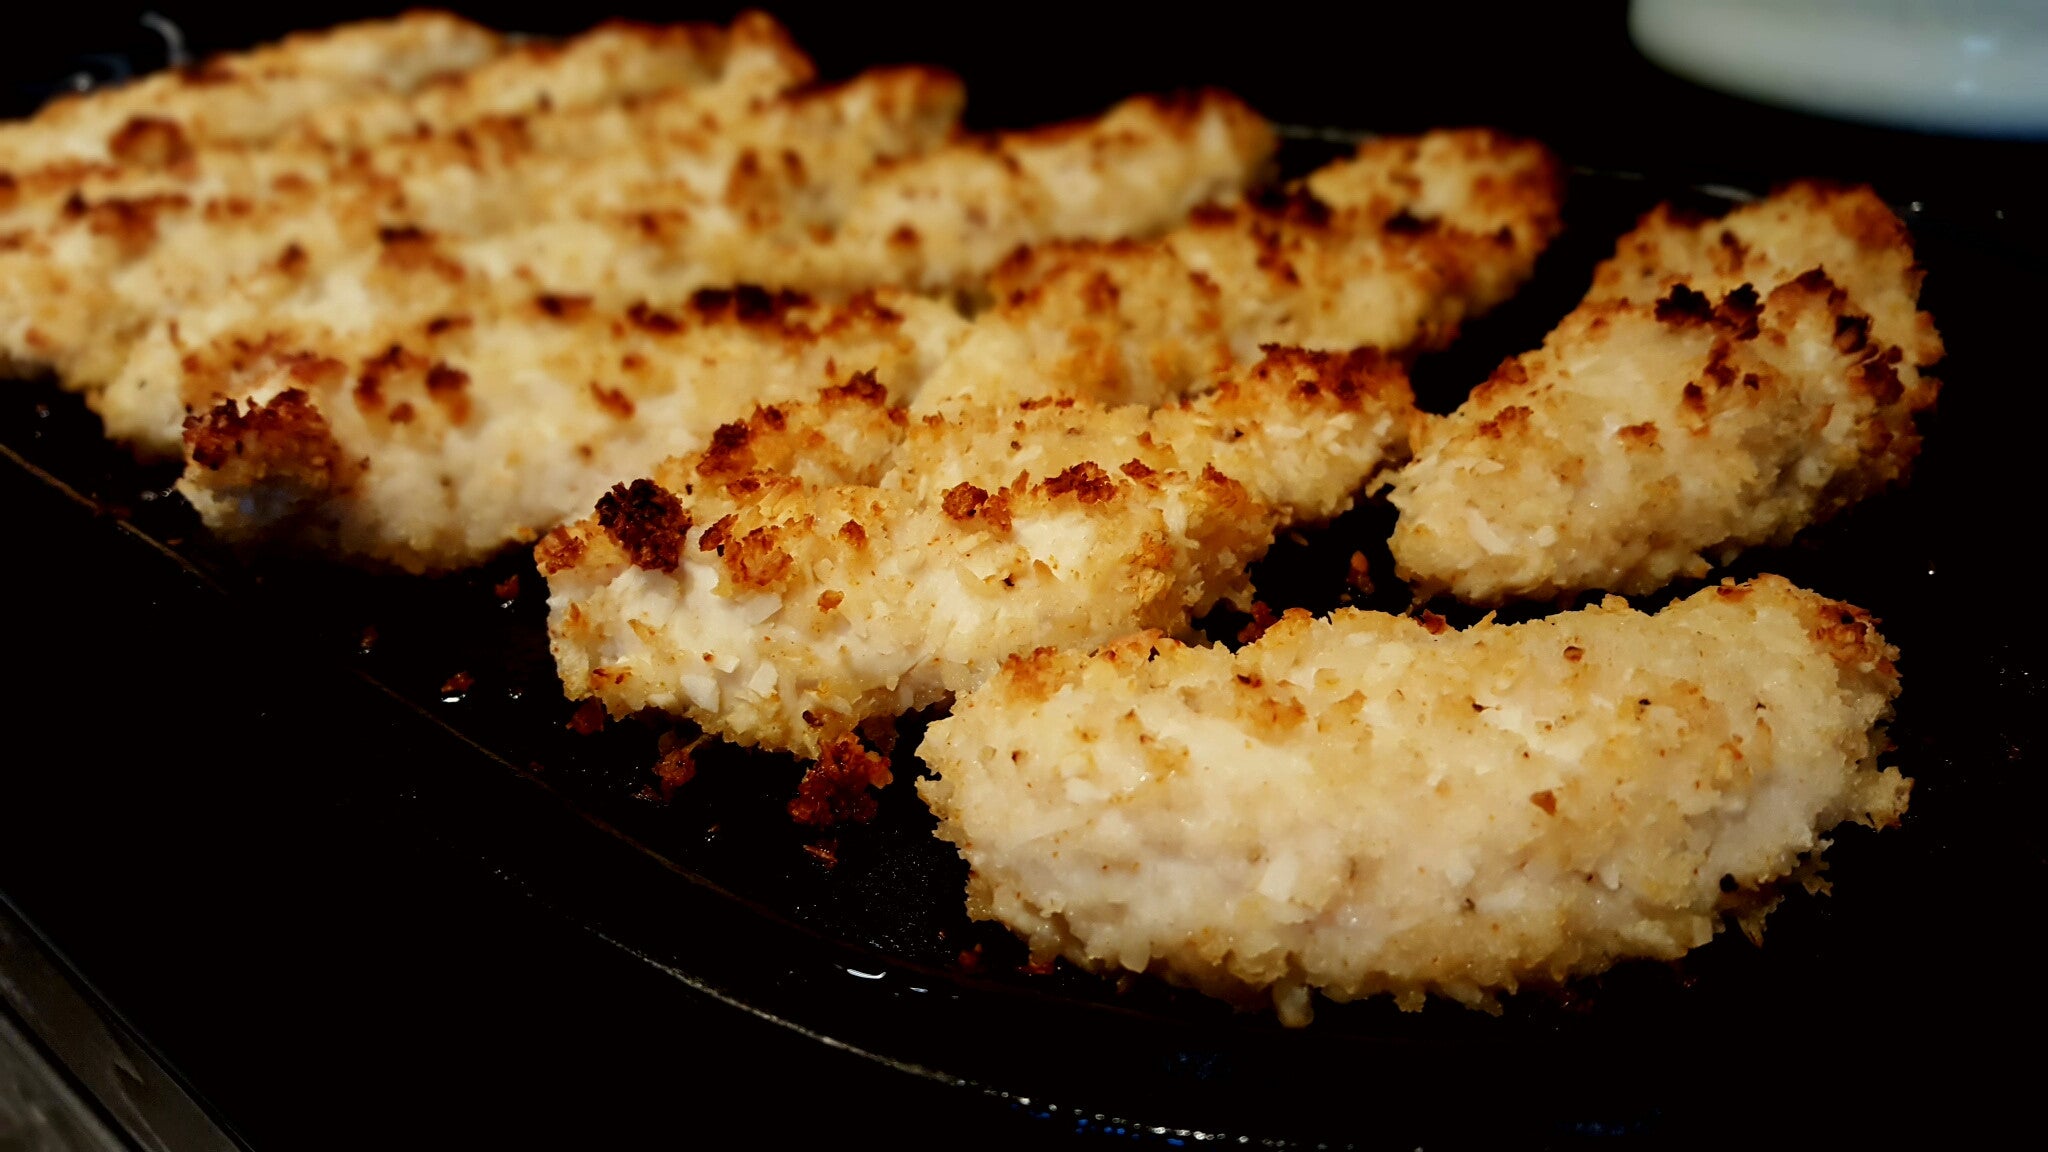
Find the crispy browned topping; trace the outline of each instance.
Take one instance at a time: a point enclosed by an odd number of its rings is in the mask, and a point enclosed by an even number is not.
[[[630,485],[616,485],[597,502],[596,513],[600,526],[626,553],[633,564],[644,569],[672,572],[677,568],[692,518],[677,496],[650,479],[638,479]]]
[[[1654,422],[1645,422],[1623,427],[1617,430],[1616,436],[1632,447],[1654,447],[1658,442],[1658,430]]]
[[[964,522],[972,519],[988,500],[988,492],[970,483],[962,483],[944,493],[942,507],[945,515],[954,520]]]
[[[808,769],[799,784],[797,795],[788,804],[792,821],[807,826],[828,826],[841,823],[859,823],[871,820],[878,806],[871,789],[887,785],[893,779],[888,759],[866,749],[857,737],[849,733],[825,743],[818,761]]]
[[[535,298],[535,305],[544,314],[554,319],[573,320],[587,313],[592,306],[592,297],[584,295],[541,294]]]
[[[451,422],[458,425],[465,423],[470,413],[471,403],[466,391],[470,380],[468,374],[443,362],[436,362],[426,373],[425,385],[431,399],[446,411]]]
[[[726,568],[738,586],[772,590],[787,581],[794,563],[793,557],[780,547],[779,535],[773,527],[764,526],[750,531],[736,542],[720,550]]]
[[[610,389],[594,381],[589,385],[594,399],[604,409],[620,419],[630,419],[635,413],[636,409],[632,400],[621,389]]]
[[[1448,623],[1443,617],[1425,609],[1417,618],[1422,627],[1432,635],[1441,635],[1448,629]]]
[[[1129,478],[1141,482],[1155,475],[1156,471],[1138,459],[1134,458],[1120,466],[1120,471]]]
[[[786,290],[772,292],[757,286],[743,284],[731,289],[702,289],[693,294],[689,302],[690,308],[704,319],[732,318],[744,323],[770,323],[780,321],[789,311],[809,305],[810,299],[801,293]]]
[[[1478,426],[1479,434],[1489,438],[1498,439],[1517,428],[1526,425],[1532,415],[1532,411],[1525,406],[1515,405],[1501,409],[1491,418]]]
[[[749,445],[751,434],[748,424],[742,420],[723,425],[716,429],[696,468],[697,473],[708,478],[723,476],[738,476],[752,468],[754,457]]]
[[[820,593],[817,602],[818,611],[829,612],[835,610],[844,600],[844,592],[829,589]]]
[[[823,389],[820,394],[821,402],[827,404],[840,401],[855,401],[879,407],[888,405],[888,389],[878,381],[874,371],[867,370],[853,373],[845,383]]]
[[[1049,498],[1070,494],[1082,504],[1095,504],[1112,499],[1116,494],[1116,484],[1104,470],[1093,462],[1084,461],[1066,469],[1059,474],[1042,483],[1042,490]]]
[[[534,553],[537,566],[543,576],[550,576],[573,567],[581,560],[585,549],[585,542],[582,536],[567,527],[555,529],[546,534],[537,542]]]
[[[627,313],[628,318],[635,326],[652,333],[665,335],[681,331],[681,322],[675,317],[655,310],[646,301],[639,301],[629,307]]]
[[[865,547],[867,541],[867,535],[862,525],[855,521],[849,519],[840,527],[838,535],[855,548]]]
[[[700,538],[699,547],[701,552],[721,552],[731,538],[731,533],[737,518],[736,514],[728,514],[717,521],[704,531]]]
[[[1678,284],[1664,297],[1655,302],[1654,315],[1658,321],[1678,327],[1712,324],[1714,317],[1714,309],[1708,297],[1684,284]]]
[[[154,117],[133,116],[111,135],[108,142],[109,150],[114,159],[122,163],[148,167],[167,167],[181,163],[191,158],[193,149],[179,125],[172,121]]]
[[[1551,790],[1544,790],[1531,794],[1530,801],[1547,814],[1555,815],[1557,806],[1555,796]]]
[[[289,481],[300,487],[322,490],[341,486],[353,479],[356,469],[340,450],[326,420],[304,391],[289,388],[262,406],[251,402],[245,412],[235,399],[226,399],[206,412],[186,418],[184,436],[192,459],[207,470],[218,471],[247,459],[263,476]]]

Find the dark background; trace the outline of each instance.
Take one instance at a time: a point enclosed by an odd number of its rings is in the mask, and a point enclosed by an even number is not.
[[[539,907],[491,866],[367,782],[433,770],[435,752],[386,724],[336,725],[362,687],[348,676],[276,657],[224,603],[159,571],[137,595],[136,550],[11,470],[0,506],[21,510],[0,579],[17,682],[0,707],[10,737],[0,774],[0,891],[8,892],[258,1148],[344,1147],[454,1143],[521,1147],[700,1142],[739,1123],[759,1142],[880,1137],[908,1147],[1040,1145],[1073,1127],[836,1052],[702,999]],[[1227,10],[1072,5],[783,5],[778,12],[830,77],[878,63],[920,61],[950,66],[969,82],[971,122],[993,128],[1088,113],[1132,91],[1211,84],[1235,89],[1276,121],[1388,131],[1482,122],[1545,139],[1573,165],[1754,185],[1797,175],[1871,181],[1896,202],[1920,200],[1961,214],[2006,212],[2023,243],[2039,227],[2040,145],[1939,139],[1816,121],[1712,95],[1661,75],[1628,48],[1620,4],[1517,7],[1244,5]],[[10,14],[0,67],[13,113],[100,52],[149,58],[157,42],[133,23],[142,7],[85,3]],[[203,53],[380,10],[316,2],[249,12],[160,4]],[[1787,1100],[1761,1086],[1797,1079],[1800,1054],[1774,1052],[1703,1091],[1828,1127],[1907,1106],[1876,1084],[1857,1108]],[[570,32],[600,12],[555,4],[457,7],[502,28]],[[658,19],[727,18],[732,6],[620,5],[617,13]],[[2025,956],[1986,962],[2024,983]]]

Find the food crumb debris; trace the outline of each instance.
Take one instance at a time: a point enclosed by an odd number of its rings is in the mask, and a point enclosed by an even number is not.
[[[493,588],[494,595],[501,601],[508,601],[515,600],[519,595],[521,587],[519,574],[514,573],[502,581],[496,583]]]
[[[802,825],[823,827],[843,823],[863,823],[872,819],[879,805],[871,789],[888,784],[892,778],[888,759],[863,747],[857,738],[846,734],[825,745],[821,758],[807,769],[788,808],[792,821]]]
[[[982,945],[977,943],[970,948],[961,950],[958,955],[958,961],[961,968],[969,972],[977,973],[985,970],[986,964]]]
[[[375,625],[364,626],[358,637],[358,652],[362,655],[370,655],[374,650],[381,634]]]
[[[1240,643],[1249,644],[1258,641],[1272,625],[1278,621],[1279,617],[1275,615],[1270,607],[1262,601],[1255,601],[1251,608],[1251,621],[1240,630],[1237,637]]]
[[[1359,596],[1369,596],[1373,594],[1375,587],[1370,574],[1369,560],[1362,551],[1354,551],[1350,557],[1346,582]]]
[[[566,725],[569,730],[580,735],[592,735],[602,730],[605,724],[606,716],[603,706],[597,700],[586,700],[579,706]]]
[[[441,684],[440,693],[445,698],[457,698],[474,687],[475,681],[473,675],[466,671],[456,671]]]
[[[829,838],[818,842],[807,843],[802,846],[806,853],[828,870],[835,868],[838,862],[837,851],[839,844],[837,838]]]

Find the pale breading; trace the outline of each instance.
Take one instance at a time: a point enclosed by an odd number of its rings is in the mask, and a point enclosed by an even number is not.
[[[259,210],[280,181],[346,185],[376,178],[405,181],[433,168],[469,170],[469,180],[506,151],[555,160],[617,148],[632,135],[633,117],[575,115],[715,84],[738,90],[737,78],[759,78],[750,91],[765,96],[806,83],[813,69],[779,26],[760,14],[748,14],[731,26],[605,24],[564,41],[528,41],[468,71],[444,74],[413,90],[384,91],[318,108],[270,141],[227,143],[189,140],[172,121],[142,117],[122,127],[110,163],[67,162],[9,173],[8,193],[0,198],[0,232],[15,232],[60,218],[73,197],[92,203],[181,195],[203,203],[242,203],[241,216]],[[431,202],[431,185],[401,188]],[[538,173],[524,183],[543,187],[549,177]]]
[[[734,66],[771,69],[795,83],[809,82],[815,70],[780,25],[762,12],[745,12],[726,27],[700,23],[658,25],[612,20],[561,41],[533,40],[518,43],[498,57],[466,72],[447,75],[409,94],[383,93],[318,109],[287,136],[287,142],[335,151],[371,147],[400,137],[447,131],[483,121],[604,106],[711,83]]]
[[[584,298],[528,294],[468,310],[338,335],[331,329],[302,331],[278,321],[249,341],[218,341],[186,356],[185,393],[200,413],[184,433],[189,464],[180,488],[212,530],[229,539],[259,538],[419,572],[471,565],[585,511],[618,477],[644,474],[666,457],[703,447],[718,424],[756,404],[807,398],[856,369],[870,371],[905,395],[966,324],[950,306],[920,297],[893,295],[832,306],[751,290],[698,292],[679,307],[604,308]]]
[[[777,268],[792,262],[799,282],[820,290],[855,288],[878,280],[932,290],[980,291],[986,274],[1018,248],[1057,238],[1109,241],[1148,236],[1177,224],[1197,206],[1235,201],[1272,155],[1276,142],[1269,124],[1235,97],[1215,90],[1167,98],[1143,96],[1124,101],[1099,118],[973,140],[916,161],[890,166],[862,189],[828,244],[767,253],[754,280],[775,279]]]
[[[443,12],[410,12],[396,18],[348,24],[320,32],[299,33],[253,51],[214,57],[194,67],[166,70],[118,86],[54,100],[31,119],[0,125],[0,170],[17,176],[53,166],[119,165],[173,159],[157,149],[174,141],[181,148],[268,144],[343,103],[366,98],[403,97],[438,79],[483,65],[504,50],[500,37],[485,28]]]
[[[1315,990],[1339,1001],[1387,993],[1410,1010],[1435,993],[1478,1007],[1525,984],[1552,985],[1635,957],[1671,960],[1711,939],[1731,911],[1755,934],[1781,883],[1810,872],[1831,828],[1847,820],[1884,827],[1904,813],[1910,782],[1876,763],[1898,681],[1890,649],[1864,613],[1770,577],[1706,590],[1651,617],[1619,601],[1527,623],[1452,631],[1441,623],[1343,609],[1325,621],[1295,611],[1238,653],[1139,635],[1094,652],[1044,650],[1016,659],[931,727],[918,753],[935,774],[917,785],[969,866],[969,913],[1009,925],[1042,961],[1059,955],[1094,971],[1152,973],[1242,1003],[1271,1003],[1289,1024],[1306,1023]]]
[[[194,307],[262,314],[277,294],[362,275],[378,258],[378,237],[425,229],[449,242],[484,245],[461,264],[525,275],[556,291],[586,291],[608,252],[580,255],[595,239],[615,251],[638,245],[672,264],[693,234],[728,228],[751,232],[808,227],[881,159],[929,149],[953,136],[961,99],[957,81],[920,69],[877,72],[828,90],[788,91],[806,73],[783,68],[784,51],[770,44],[731,54],[716,78],[645,101],[540,115],[392,143],[319,179],[268,177],[248,196],[208,188],[138,199],[76,200],[44,228],[18,236],[0,259],[0,355],[32,368],[52,368],[74,389],[101,387],[119,370],[129,344],[152,325],[177,320]],[[695,280],[667,284],[671,295],[721,277],[714,268]],[[325,294],[352,303],[359,290],[345,286]]]
[[[1054,382],[1063,391],[1117,401],[1156,404],[1204,385],[1273,344],[1337,350],[1368,345],[1401,352],[1447,344],[1462,320],[1496,305],[1524,281],[1559,226],[1560,167],[1543,147],[1478,129],[1374,140],[1281,192],[1245,203],[1199,209],[1185,225],[1149,242],[1057,242],[1018,252],[990,281],[994,300],[965,346],[919,399],[929,409],[957,395],[984,401],[1030,396]]]
[[[616,487],[596,515],[548,535],[535,551],[549,585],[552,647],[569,696],[598,699],[615,715],[651,708],[686,717],[723,738],[815,758],[846,740],[861,721],[909,712],[975,686],[1010,656],[1044,644],[1093,645],[1137,627],[1184,634],[1194,616],[1249,593],[1244,569],[1267,549],[1275,527],[1336,513],[1381,466],[1401,457],[1414,410],[1405,375],[1377,353],[1325,354],[1280,349],[1216,393],[1157,411],[1062,399],[903,420],[877,386],[825,398],[821,410],[768,409],[719,433],[709,452],[668,462],[646,480]]]
[[[1902,230],[1862,223],[1848,236],[1839,214],[1810,212],[1812,195],[1798,190],[1735,213],[1726,229],[1702,225],[1699,261],[1687,254],[1659,215],[1620,245],[1625,255],[1653,248],[1670,253],[1671,271],[1632,277],[1623,293],[1611,262],[1591,298],[1566,318],[1538,350],[1505,362],[1458,410],[1419,438],[1415,459],[1394,478],[1391,499],[1401,513],[1391,543],[1399,574],[1423,597],[1445,591],[1471,603],[1491,603],[1597,589],[1644,594],[1680,577],[1699,577],[1748,547],[1778,543],[1903,477],[1920,444],[1913,417],[1934,403],[1938,385],[1917,369],[1940,350],[1929,319],[1911,310],[1918,279]],[[1718,254],[1746,250],[1738,271],[1710,268]],[[1892,321],[1879,324],[1855,285]],[[1881,328],[1915,342],[1909,349],[1887,341]],[[1713,238],[1723,231],[1743,239],[1730,247]],[[1693,278],[1717,291],[1711,296],[1688,285]],[[1636,300],[1646,284],[1663,295]],[[1758,221],[1774,221],[1768,242]]]

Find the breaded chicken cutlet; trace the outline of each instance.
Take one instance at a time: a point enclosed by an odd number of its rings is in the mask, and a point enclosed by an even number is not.
[[[1405,374],[1376,352],[1333,354],[1278,349],[1211,393],[1157,410],[1059,398],[908,419],[871,380],[829,392],[815,404],[768,408],[719,432],[708,452],[667,462],[648,479],[615,487],[592,516],[547,536],[535,552],[550,589],[551,644],[569,696],[599,699],[615,716],[650,708],[685,717],[734,742],[816,757],[857,754],[856,726],[933,704],[979,683],[1011,656],[1045,644],[1089,646],[1140,627],[1184,635],[1193,616],[1249,592],[1244,568],[1266,551],[1277,526],[1335,516],[1382,466],[1401,457],[1414,410]]]
[[[133,339],[192,306],[252,294],[259,303],[279,290],[276,279],[299,285],[375,246],[378,236],[396,230],[439,230],[466,237],[488,234],[610,195],[588,167],[600,156],[614,160],[613,179],[656,178],[655,158],[690,159],[689,142],[669,139],[710,119],[738,116],[809,81],[812,69],[772,22],[751,19],[728,35],[706,28],[684,37],[642,37],[641,44],[685,44],[696,60],[672,85],[642,101],[632,89],[604,88],[582,101],[546,99],[543,111],[441,123],[421,115],[416,130],[356,148],[286,140],[262,149],[196,149],[170,169],[132,164],[17,219],[0,259],[0,352],[20,373],[54,369],[74,390],[97,388],[115,376]],[[958,86],[940,79],[928,82],[930,110],[897,115],[909,140],[897,150],[923,148],[949,134],[959,102]],[[528,56],[502,57],[479,71],[505,70],[514,74],[482,88],[500,91],[553,73]],[[565,45],[559,58],[583,59],[577,47],[600,33]],[[893,87],[915,92],[907,78]]]
[[[913,295],[886,292],[834,307],[755,289],[700,291],[675,308],[600,308],[586,297],[524,296],[489,309],[474,308],[340,342],[323,331],[298,339],[280,323],[258,343],[217,342],[187,356],[182,375],[193,402],[209,404],[184,430],[188,464],[180,489],[215,533],[232,540],[263,540],[415,571],[443,570],[482,561],[512,542],[526,541],[583,512],[618,478],[644,473],[663,458],[707,444],[718,425],[756,405],[812,398],[857,366],[905,398],[967,326],[951,305]]]
[[[388,239],[361,284],[342,294],[331,285],[260,308],[237,298],[220,307],[258,314],[208,341],[193,339],[196,313],[156,330],[133,351],[122,377],[98,399],[110,430],[152,443],[174,434],[186,411],[199,411],[184,489],[216,532],[238,538],[278,538],[413,569],[454,567],[480,560],[505,543],[528,539],[585,508],[616,479],[646,474],[659,460],[701,448],[711,429],[762,404],[797,398],[869,370],[901,401],[979,376],[1000,396],[1062,395],[1112,400],[1126,393],[1091,360],[1034,357],[1026,347],[977,339],[989,325],[1009,332],[1010,312],[983,312],[970,324],[942,304],[890,291],[837,306],[761,292],[712,292],[717,307],[621,305],[588,296],[534,295],[526,284],[471,274],[451,279],[440,267],[462,249],[434,237]],[[1322,172],[1406,189],[1400,201],[1374,200],[1373,214],[1436,210],[1497,195],[1505,178],[1481,165],[1415,164],[1415,156],[1461,155],[1472,142],[1398,141]],[[1416,307],[1453,313],[1473,306],[1467,274],[1416,249],[1394,263],[1357,260],[1344,291],[1356,296],[1407,297]],[[1036,308],[1083,314],[1094,292],[1076,280],[1057,279],[1033,290]],[[394,363],[411,364],[415,381],[438,366],[443,382],[463,380],[461,406],[432,410]],[[1213,371],[1153,381],[1163,400],[1213,383]],[[289,392],[291,412],[258,419],[248,409]],[[1527,253],[1495,269],[1496,284],[1526,273]],[[639,244],[604,264],[615,270],[654,250]],[[343,315],[327,301],[335,294],[356,302],[356,316]],[[1543,167],[1542,153],[1511,152],[1525,166]],[[1069,131],[1054,147],[1072,148],[1089,134]],[[1479,245],[1487,254],[1508,252],[1489,238]]]
[[[1181,227],[1153,241],[1056,242],[1016,252],[991,278],[992,306],[978,317],[974,332],[919,399],[926,411],[956,396],[983,402],[1027,398],[1048,380],[1075,394],[1128,403],[1162,404],[1252,360],[1269,344],[1336,350],[1367,346],[1402,352],[1442,347],[1465,319],[1497,305],[1522,283],[1559,227],[1560,169],[1544,147],[1480,129],[1371,140],[1349,158],[1327,165],[1296,184],[1242,204],[1204,208]]]
[[[428,236],[443,246],[434,268],[447,279],[518,279],[531,291],[674,299],[696,288],[756,283],[841,294],[896,282],[932,289],[971,285],[1010,248],[1063,235],[1114,237],[1155,232],[1179,221],[1193,205],[1233,194],[1265,165],[1272,134],[1243,104],[1221,94],[1129,101],[1092,122],[983,138],[960,136],[958,82],[930,69],[883,69],[827,89],[805,87],[812,70],[772,23],[753,17],[725,36],[706,29],[675,40],[700,48],[701,68],[677,69],[677,84],[645,97],[618,91],[609,102],[496,116],[449,131],[422,131],[366,149],[283,147],[263,153],[196,151],[187,185],[144,195],[74,195],[49,208],[34,227],[15,229],[0,256],[0,355],[18,372],[53,370],[75,389],[151,386],[122,370],[136,340],[199,341],[292,304],[352,311],[404,307],[378,292],[379,238]]]
[[[1394,478],[1391,501],[1401,512],[1391,543],[1399,574],[1424,596],[1445,591],[1474,604],[1549,597],[1593,588],[1644,594],[1680,577],[1699,577],[1748,547],[1779,542],[1903,477],[1919,447],[1914,416],[1934,403],[1938,385],[1921,371],[1942,356],[1931,318],[1915,309],[1920,279],[1903,225],[1870,192],[1801,185],[1707,223],[1681,224],[1667,211],[1654,212],[1597,273],[1593,292],[1536,350],[1504,363],[1455,413],[1421,433],[1414,460]]]
[[[482,66],[507,49],[499,35],[447,13],[424,11],[289,36],[277,44],[147,76],[122,86],[57,98],[30,120],[0,124],[0,170],[18,179],[49,169],[83,170],[173,158],[180,148],[267,144],[356,101],[404,100],[448,77]],[[142,155],[151,137],[170,146],[171,155]]]
[[[1898,681],[1891,650],[1863,612],[1768,577],[1709,589],[1649,617],[1618,600],[1532,622],[1450,631],[1440,623],[1346,609],[1323,621],[1293,612],[1238,653],[1140,635],[1092,652],[1044,650],[1015,660],[931,727],[918,753],[936,774],[918,787],[970,867],[970,914],[1010,926],[1041,960],[1059,956],[1097,972],[1150,972],[1241,1003],[1273,1003],[1286,1023],[1306,1023],[1315,990],[1340,1001],[1386,993],[1411,1010],[1436,993],[1479,1007],[1524,984],[1554,984],[1635,957],[1673,959],[1713,938],[1727,912],[1759,932],[1775,885],[1801,873],[1845,820],[1884,827],[1904,813],[1910,782],[1876,763]]]

